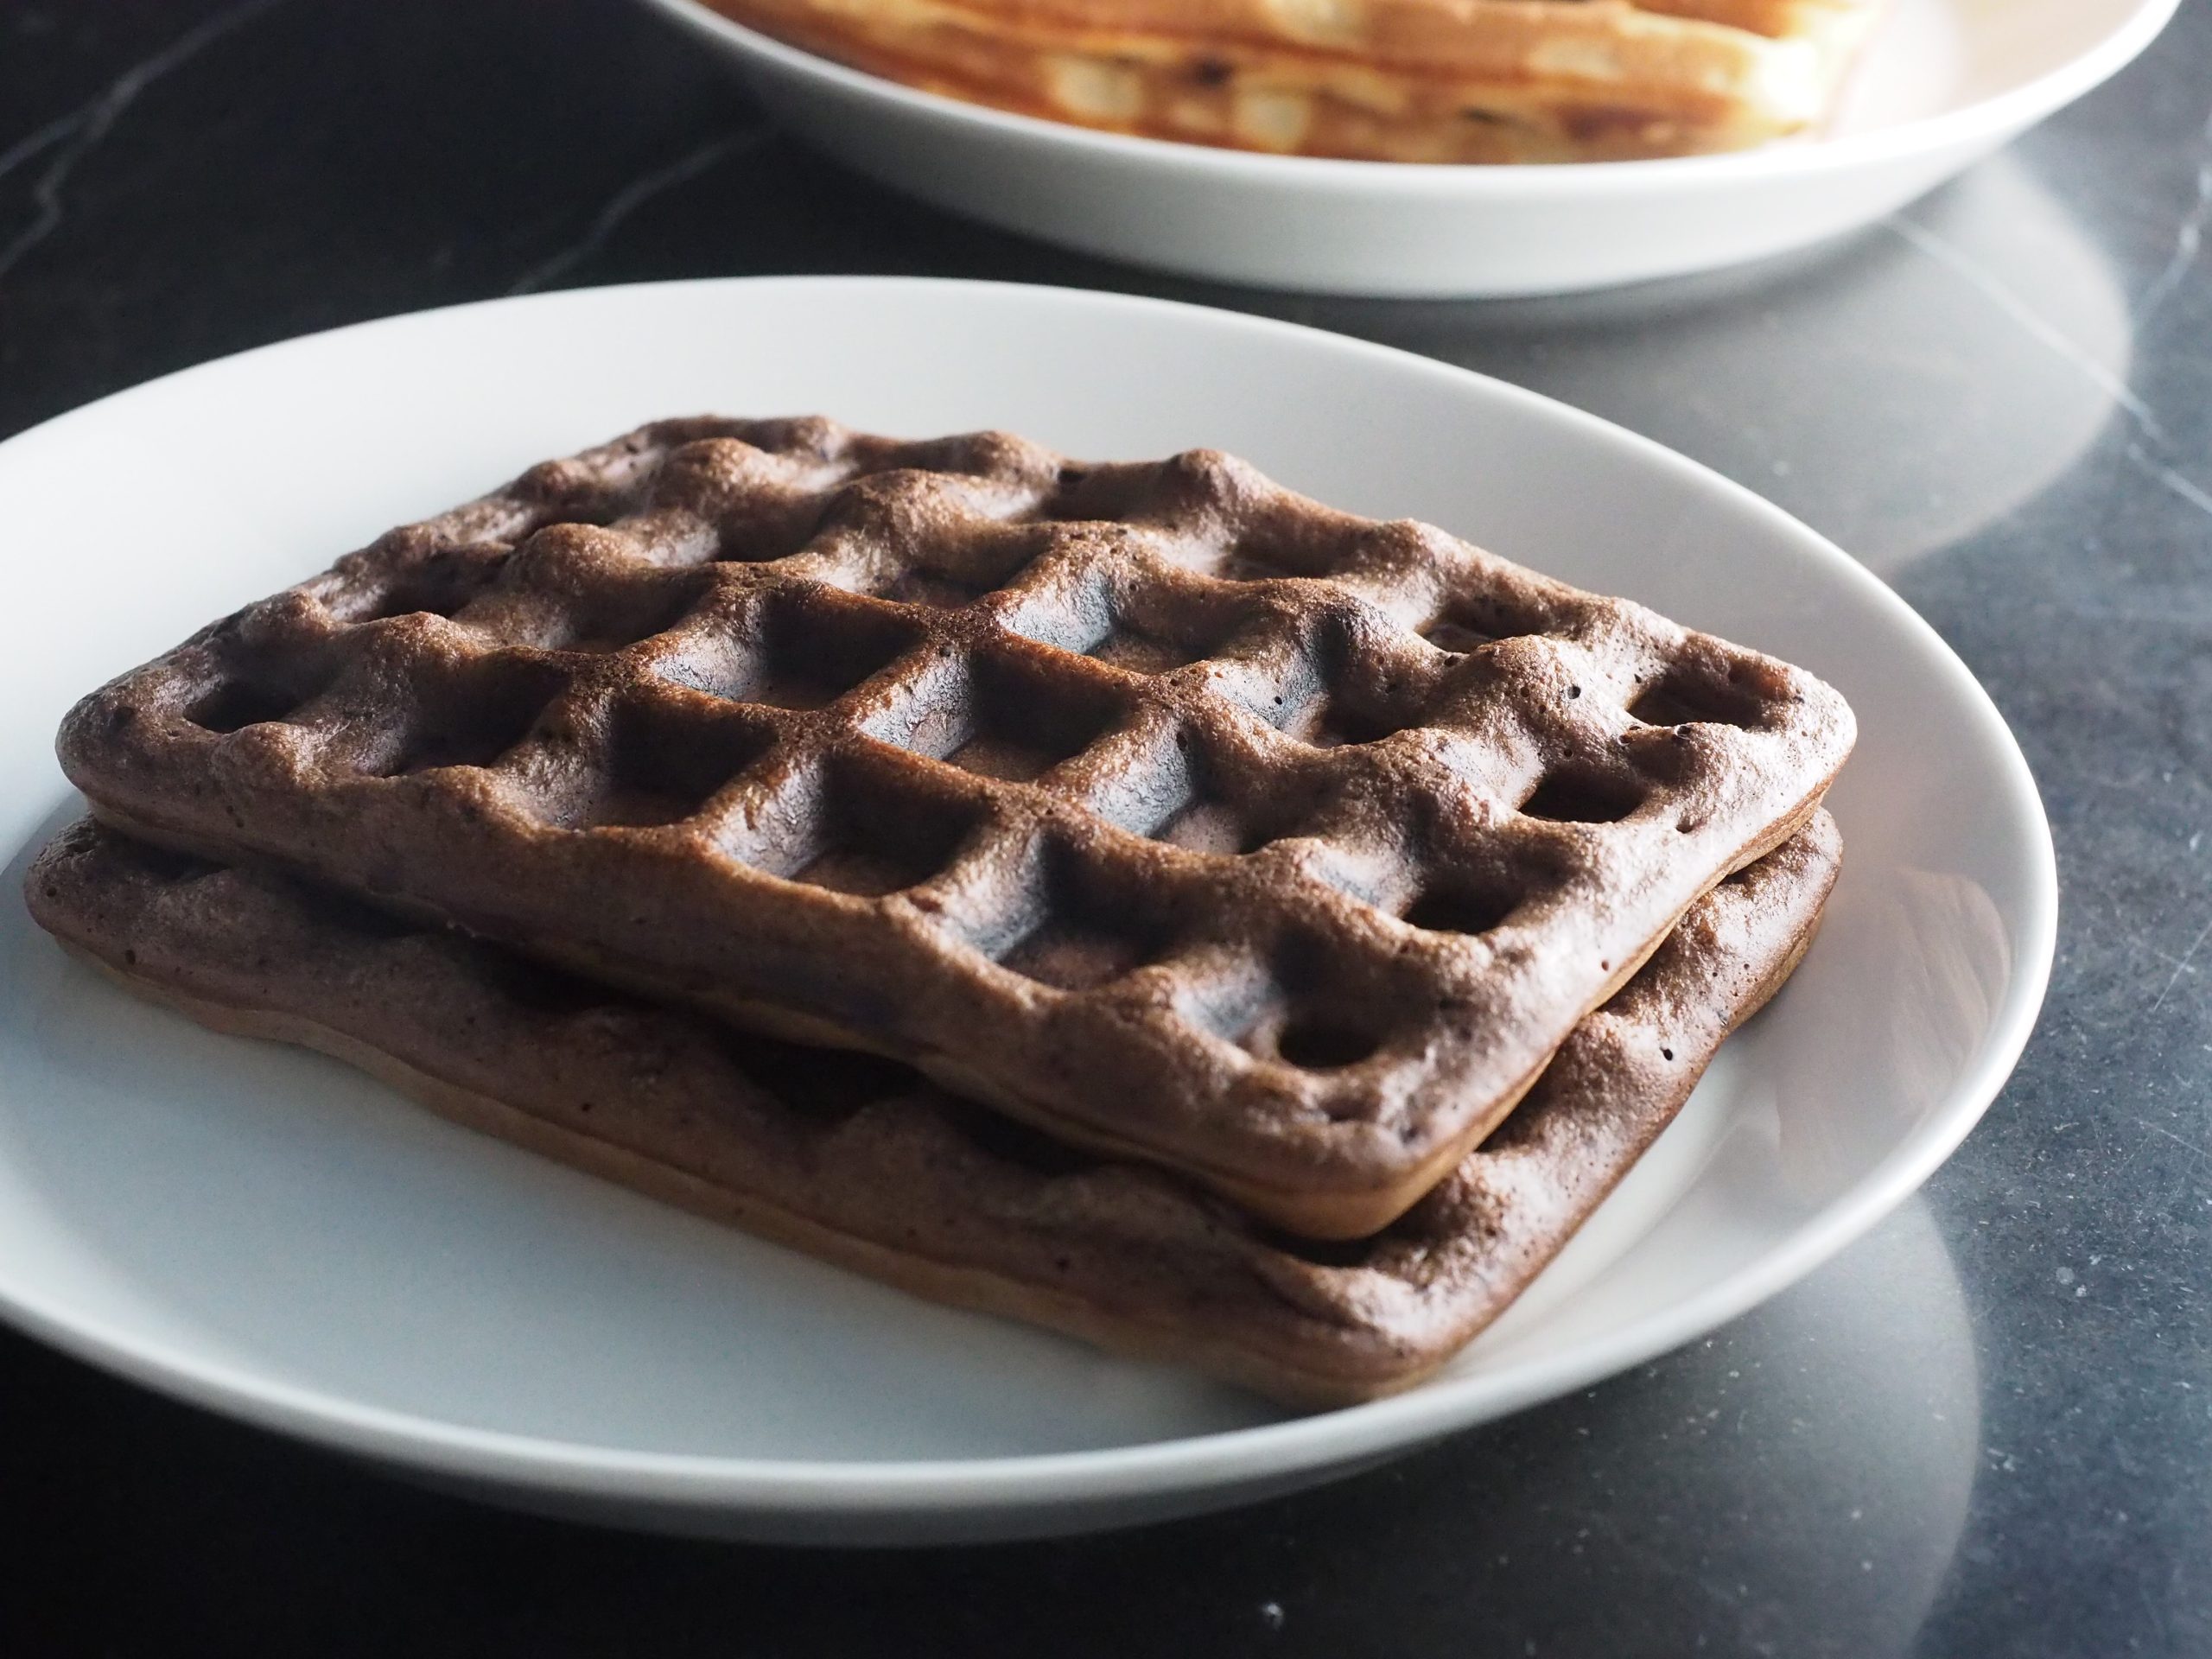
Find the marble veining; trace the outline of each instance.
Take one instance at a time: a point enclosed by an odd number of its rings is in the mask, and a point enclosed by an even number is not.
[[[65,215],[65,188],[76,168],[97,148],[148,86],[185,65],[209,46],[284,0],[243,0],[188,29],[164,48],[123,70],[94,98],[67,114],[45,124],[0,154],[0,178],[43,154],[48,159],[32,185],[34,213],[29,222],[0,246],[0,278],[54,231]]]
[[[592,218],[582,234],[574,241],[534,265],[506,289],[508,295],[525,294],[552,286],[605,249],[627,219],[648,203],[711,171],[734,155],[757,149],[776,136],[771,129],[757,126],[695,146],[674,161],[653,168],[624,184]]]

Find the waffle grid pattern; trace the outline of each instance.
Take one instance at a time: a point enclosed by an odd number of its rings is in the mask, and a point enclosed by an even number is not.
[[[526,474],[505,493],[385,537],[322,575],[241,612],[81,703],[64,730],[64,760],[99,809],[124,825],[219,855],[263,855],[615,978],[799,1035],[881,1049],[1081,1141],[1176,1163],[1294,1226],[1358,1230],[1273,1193],[1384,1189],[1399,1209],[1495,1122],[1533,1071],[1704,891],[1802,823],[1849,747],[1849,711],[1802,671],[1529,573],[1424,526],[1336,514],[1206,451],[1152,465],[1083,466],[997,433],[909,445],[809,421],[675,421]]]

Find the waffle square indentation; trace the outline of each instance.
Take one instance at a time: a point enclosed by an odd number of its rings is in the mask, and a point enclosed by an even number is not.
[[[497,577],[512,551],[505,543],[441,549],[385,582],[363,588],[340,582],[321,582],[334,615],[344,624],[360,625],[410,614],[423,613],[452,618]]]
[[[1325,749],[1370,743],[1424,722],[1429,689],[1427,680],[1409,666],[1396,666],[1359,647],[1351,637],[1354,626],[1342,617],[1324,619],[1307,638],[1282,654],[1233,664],[1220,683],[1230,697],[1279,730],[1313,747]]]
[[[1700,672],[1686,664],[1677,664],[1656,678],[1630,702],[1628,711],[1634,719],[1651,726],[1672,727],[1692,723],[1714,723],[1749,728],[1764,725],[1777,696],[1775,688],[1757,686],[1749,672],[1741,664],[1719,673]]]
[[[397,745],[385,745],[381,764],[369,767],[379,775],[397,776],[448,767],[487,767],[522,741],[541,714],[566,685],[566,677],[550,664],[502,656],[472,666],[472,671],[450,678],[422,680]]]
[[[1002,941],[994,954],[1001,966],[1044,985],[1071,993],[1098,990],[1160,957],[1173,935],[1158,894],[1141,892],[1128,871],[1103,864],[1072,847],[1049,836],[1032,850],[1028,880],[1020,911],[1001,931]]]
[[[1598,824],[1614,823],[1628,817],[1643,804],[1646,792],[1636,779],[1592,768],[1570,766],[1555,768],[1543,775],[1532,793],[1521,802],[1517,810],[1523,817],[1566,823]]]
[[[603,753],[570,767],[553,767],[557,783],[540,804],[543,817],[568,827],[652,827],[682,823],[697,817],[711,798],[762,757],[774,742],[773,728],[737,709],[708,713],[642,690],[621,697],[609,713]]]
[[[736,702],[804,711],[824,708],[886,667],[923,639],[922,631],[908,619],[813,583],[771,591],[735,621],[718,620],[686,636],[678,648],[655,666],[656,674],[673,683]]]
[[[916,686],[904,703],[870,723],[870,734],[887,742],[938,759],[978,776],[1011,782],[1030,782],[1083,753],[1126,715],[1128,703],[1117,690],[1061,672],[1014,652],[983,647],[961,658],[948,653],[940,670]]]
[[[1119,543],[1108,542],[1096,555],[1097,562],[1080,580],[1062,588],[1030,594],[1001,614],[1002,626],[1028,639],[1135,674],[1160,675],[1211,656],[1249,613],[1247,604],[1205,591],[1202,586],[1150,574]]]
[[[588,653],[610,653],[666,633],[683,620],[705,591],[704,584],[691,573],[669,574],[657,572],[631,580],[598,584],[597,591],[583,595],[567,609],[556,637],[548,644],[553,648]]]
[[[183,716],[191,723],[218,735],[228,734],[251,725],[279,721],[299,706],[303,699],[272,683],[242,677],[226,677],[186,708]]]
[[[918,886],[944,870],[982,819],[974,801],[931,785],[895,766],[844,753],[803,766],[768,798],[748,805],[741,822],[723,825],[720,838],[725,851],[749,864],[783,879],[855,897],[878,898]]]

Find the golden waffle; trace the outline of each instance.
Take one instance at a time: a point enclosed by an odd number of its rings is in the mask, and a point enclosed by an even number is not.
[[[1779,986],[1806,945],[1838,866],[1835,830],[1824,813],[1788,845],[1705,898],[1618,998],[1580,1025],[1520,1110],[1436,1190],[1379,1237],[1351,1245],[1306,1246],[1272,1234],[1169,1177],[1084,1159],[952,1098],[891,1064],[741,1038],[663,1007],[634,1003],[447,931],[424,932],[292,882],[162,855],[87,822],[56,838],[31,870],[28,892],[39,922],[137,988],[220,1030],[305,1043],[359,1065],[461,1122],[940,1300],[1018,1316],[1127,1351],[1174,1357],[1294,1403],[1344,1402],[1404,1388],[1433,1371],[1501,1311],[1558,1249],[1680,1107],[1723,1037]]]
[[[791,1039],[877,1050],[1072,1141],[1180,1168],[1286,1227],[1316,1236],[1361,1236],[1405,1210],[1502,1118],[1577,1020],[1610,996],[1700,894],[1802,825],[1851,745],[1851,714],[1833,690],[1789,666],[1531,574],[1427,527],[1335,513],[1209,451],[1156,463],[1084,467],[1003,434],[910,444],[853,434],[824,420],[660,423],[348,556],[327,573],[238,613],[80,702],[63,727],[63,763],[104,818],[144,837],[226,861],[274,861],[408,913],[454,923],[598,978],[697,1005]]]
[[[1563,162],[1636,158],[1745,148],[1824,124],[1887,0],[709,0],[717,10],[760,31],[895,81],[1034,116],[1157,137],[1283,153],[1421,162]]]

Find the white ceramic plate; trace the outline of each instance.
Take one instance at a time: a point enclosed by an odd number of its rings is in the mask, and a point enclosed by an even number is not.
[[[454,1129],[331,1062],[214,1036],[110,989],[35,932],[10,891],[0,907],[0,1309],[29,1332],[169,1393],[435,1479],[617,1521],[774,1537],[946,1538],[1071,1529],[1194,1510],[1318,1478],[1577,1387],[1704,1332],[1805,1273],[1907,1195],[1967,1133],[2013,1063],[2038,1007],[2054,945],[2053,854],[2031,779],[1999,716],[1948,648],[1876,579],[1778,509],[1647,441],[1513,387],[1368,344],[1242,316],[1104,295],[964,283],[790,278],[581,291],[398,318],[251,352],[122,393],[0,445],[0,500],[22,631],[0,664],[0,839],[15,870],[75,805],[50,756],[51,733],[73,697],[229,608],[308,572],[375,533],[652,416],[686,411],[829,412],[869,429],[922,435],[998,423],[1086,457],[1151,457],[1210,442],[1345,507],[1427,518],[1545,569],[1796,659],[1839,684],[1856,705],[1863,736],[1833,796],[1848,861],[1821,938],[1778,1002],[1727,1049],[1682,1118],[1527,1299],[1438,1380],[1395,1401],[1320,1416],[1282,1417],[1237,1394],[1001,1322],[930,1307]]]
[[[845,68],[741,28],[695,0],[651,0],[729,57],[786,126],[856,168],[944,207],[1083,251],[1205,277],[1308,290],[1401,296],[1497,296],[1568,291],[1723,266],[1798,247],[1863,225],[1915,198],[2098,85],[2142,51],[2166,24],[2179,0],[1903,0],[1875,43],[1833,137],[1735,155],[1636,162],[1513,168],[1369,163],[1257,155],[1103,133],[969,105]]]

